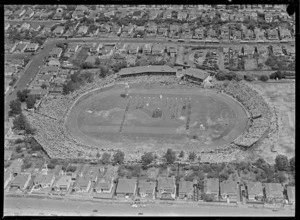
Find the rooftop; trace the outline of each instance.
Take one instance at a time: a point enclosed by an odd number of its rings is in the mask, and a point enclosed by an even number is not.
[[[120,179],[119,179],[117,187],[116,193],[134,193],[135,186],[137,181],[136,179],[130,179],[122,178]]]

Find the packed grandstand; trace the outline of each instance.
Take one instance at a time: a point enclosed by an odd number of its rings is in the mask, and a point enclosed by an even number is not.
[[[144,86],[145,84],[160,83],[168,87],[180,87],[181,84],[202,88],[204,87],[185,81],[173,74],[165,74],[159,75],[156,70],[154,76],[149,72],[141,74],[126,74],[122,77],[108,77],[105,79],[98,79],[67,95],[61,96],[48,96],[43,99],[38,109],[34,112],[27,112],[27,116],[33,126],[37,129],[36,140],[40,143],[51,158],[75,159],[73,158],[96,159],[97,152],[107,152],[111,154],[117,149],[107,149],[94,146],[90,146],[81,143],[69,134],[65,126],[65,121],[72,107],[81,96],[97,89],[111,86],[112,85],[127,83],[135,83]],[[251,147],[268,133],[270,125],[271,113],[269,106],[257,92],[242,82],[230,82],[224,83],[216,83],[212,89],[218,92],[222,92],[234,98],[242,104],[247,111],[249,116],[249,122],[246,131],[231,143],[213,150],[203,150],[195,153],[201,157],[201,161],[214,162],[228,162],[236,159],[236,149]],[[138,161],[141,156],[144,152],[140,150],[135,152],[120,148],[131,153],[125,153],[125,161]],[[159,158],[165,153],[162,149],[154,152]],[[123,70],[124,74],[127,71]]]

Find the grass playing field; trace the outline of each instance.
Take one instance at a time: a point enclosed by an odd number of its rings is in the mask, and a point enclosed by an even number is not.
[[[128,97],[121,97],[124,92],[124,87],[118,86],[106,91],[94,91],[80,98],[71,110],[66,122],[66,126],[71,135],[84,144],[95,145],[101,147],[109,147],[109,143],[119,143],[128,148],[135,149],[141,146],[155,150],[171,146],[176,149],[198,149],[223,145],[232,141],[240,135],[246,127],[247,123],[247,118],[246,113],[240,104],[228,97],[210,90],[202,90],[193,88],[179,89],[165,89],[158,84],[156,88],[146,89],[140,89],[132,85]]]

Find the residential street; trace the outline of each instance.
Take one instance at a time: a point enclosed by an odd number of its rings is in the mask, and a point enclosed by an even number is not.
[[[135,208],[131,207],[129,203],[125,204],[120,203],[102,202],[71,201],[61,200],[39,199],[32,198],[6,197],[4,201],[4,215],[15,215],[16,213],[19,215],[73,215],[77,216],[80,215],[89,216],[94,215],[125,216],[132,215],[136,216],[138,213],[142,213],[147,216],[203,216],[294,216],[294,211],[289,209],[275,212],[270,209],[239,207],[208,206],[204,206],[190,203],[178,205],[156,204],[147,205],[146,207],[141,207]],[[93,212],[93,210],[98,210],[97,212]]]

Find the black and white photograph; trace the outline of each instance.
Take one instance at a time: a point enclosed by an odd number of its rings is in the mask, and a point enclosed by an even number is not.
[[[10,216],[221,216],[271,217],[284,216],[295,216],[295,154],[296,62],[295,58],[296,40],[296,25],[299,3],[284,4],[274,1],[267,4],[200,4],[135,4],[130,2],[87,4],[74,1],[73,5],[60,3],[52,4],[10,4],[7,0],[2,6],[4,18],[4,54],[4,167],[2,173],[4,180],[3,216]]]

